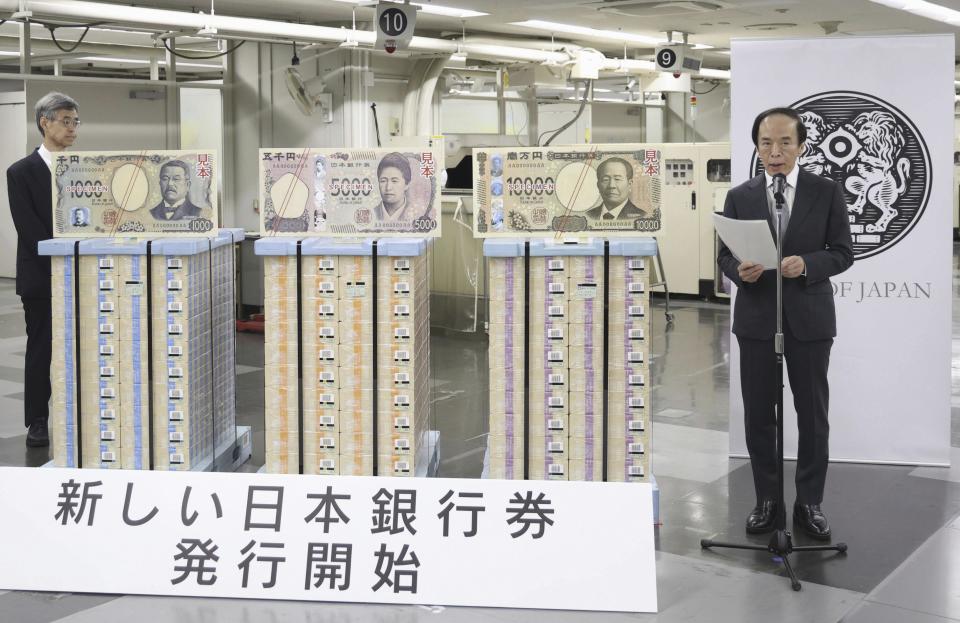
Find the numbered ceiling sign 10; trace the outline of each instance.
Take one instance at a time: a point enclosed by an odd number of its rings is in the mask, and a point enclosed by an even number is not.
[[[413,36],[416,20],[416,7],[409,4],[402,4],[381,1],[377,6],[377,36],[376,47],[384,49],[388,53],[393,53],[398,50],[403,50],[409,47]]]

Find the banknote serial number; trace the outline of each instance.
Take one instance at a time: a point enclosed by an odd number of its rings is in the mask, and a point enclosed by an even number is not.
[[[329,185],[331,197],[344,196],[369,196],[373,191],[375,187],[373,183],[367,178],[332,178]]]
[[[69,196],[75,198],[84,198],[102,197],[104,193],[109,192],[109,188],[100,181],[76,180],[66,185],[65,190]]]
[[[535,177],[537,178],[527,177],[522,178],[516,177],[509,177],[506,181],[506,185],[508,190],[511,195],[521,195],[525,196],[536,195],[553,195],[557,187],[555,181],[552,177]]]

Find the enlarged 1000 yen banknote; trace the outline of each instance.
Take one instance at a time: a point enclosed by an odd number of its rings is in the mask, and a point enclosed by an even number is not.
[[[55,155],[53,165],[53,220],[55,237],[154,237],[165,234],[210,236],[218,226],[217,158],[215,152],[179,151],[67,152]]]
[[[545,233],[576,235],[658,234],[661,230],[661,182],[662,155],[660,151],[637,144],[590,145],[512,148],[486,148],[473,150],[474,182],[474,232],[476,237],[517,236],[543,237]]]
[[[260,149],[261,235],[317,235],[350,237],[364,234],[440,236],[440,167],[444,166],[441,145],[430,141],[426,148],[397,150],[385,149]]]

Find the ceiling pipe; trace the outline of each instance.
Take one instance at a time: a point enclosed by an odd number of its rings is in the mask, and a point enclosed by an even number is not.
[[[206,28],[214,28],[223,33],[269,37],[306,42],[343,42],[349,39],[371,47],[376,43],[376,33],[313,25],[297,24],[250,18],[188,13],[177,11],[72,0],[30,0],[30,10],[38,17],[70,18],[76,20],[104,21],[121,25],[146,25],[162,29],[183,29],[194,31]],[[563,62],[563,54],[499,46],[476,45],[463,50],[472,56],[506,58],[532,62]],[[410,46],[411,50],[452,54],[457,51],[458,43],[439,39],[414,36]],[[0,10],[12,12],[19,10],[20,0],[0,0]]]
[[[410,78],[407,82],[407,89],[404,98],[400,131],[402,136],[416,136],[417,106],[419,98],[419,92],[422,85],[425,74],[435,59],[419,59],[414,64]]]
[[[565,50],[578,49],[582,46],[573,45],[567,42],[554,42],[534,39],[524,40],[506,37],[500,37],[489,35],[480,35],[470,34],[469,38],[464,43],[470,43],[497,46],[513,47],[546,51],[551,52],[561,52]],[[450,37],[443,40],[456,42],[460,42],[460,35],[458,32],[455,38]]]
[[[433,129],[433,124],[434,110],[433,101],[434,95],[439,78],[449,57],[436,59],[426,73],[419,94],[417,113],[417,136],[430,136],[434,134]]]
[[[80,56],[99,56],[114,55],[114,56],[147,60],[154,58],[163,59],[165,50],[142,46],[114,45],[94,43],[85,43],[74,52]],[[33,59],[36,60],[36,53],[49,54],[63,53],[52,41],[34,38],[32,42]],[[18,52],[18,36],[9,36],[5,34],[0,34],[0,50]],[[66,46],[72,45],[72,42],[60,42]]]
[[[30,0],[30,10],[38,17],[68,18],[77,21],[104,21],[112,24],[143,27],[148,26],[163,30],[181,29],[194,32],[203,29],[215,28],[219,34],[274,38],[290,41],[342,43],[349,40],[373,48],[376,40],[376,32],[272,21],[260,19],[189,13],[178,11],[89,2],[81,0]],[[410,51],[429,52],[450,55],[461,52],[472,58],[500,61],[563,65],[571,62],[571,53],[527,48],[513,45],[491,44],[469,40],[465,42],[414,36],[409,47]],[[631,73],[648,73],[656,71],[653,61],[605,58],[601,70]],[[0,11],[19,11],[20,0],[0,0]]]

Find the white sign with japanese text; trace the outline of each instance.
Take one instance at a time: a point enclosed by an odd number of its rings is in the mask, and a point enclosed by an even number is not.
[[[657,601],[651,489],[649,484],[447,479],[415,479],[2,467],[0,471],[0,496],[5,502],[0,517],[0,547],[10,564],[0,565],[0,589],[300,600],[643,612],[657,612]]]

